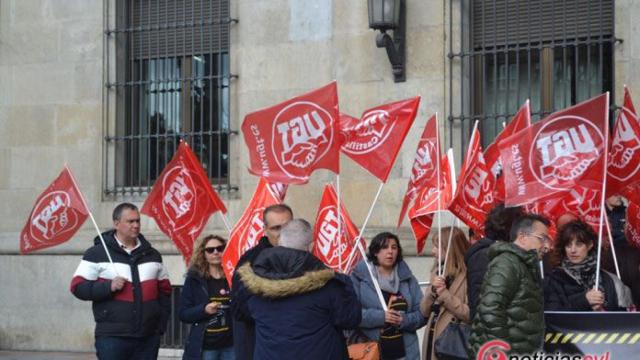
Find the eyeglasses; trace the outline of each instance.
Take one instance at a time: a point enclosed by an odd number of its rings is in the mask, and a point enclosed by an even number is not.
[[[222,245],[214,247],[209,247],[205,248],[206,253],[211,254],[212,254],[215,252],[221,253],[224,251],[225,247],[225,245]]]
[[[534,237],[541,241],[543,243],[547,242],[551,242],[551,238],[549,236],[545,235],[544,236],[532,233],[527,233],[527,235]]]

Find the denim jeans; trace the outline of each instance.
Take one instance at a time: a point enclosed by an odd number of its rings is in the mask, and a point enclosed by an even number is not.
[[[202,360],[235,360],[235,355],[233,346],[227,348],[212,350],[203,350],[202,356]]]
[[[103,336],[97,336],[95,343],[97,354],[97,358],[101,360],[155,360],[158,356],[160,341],[160,335],[151,335],[151,336],[139,338],[129,337]]]

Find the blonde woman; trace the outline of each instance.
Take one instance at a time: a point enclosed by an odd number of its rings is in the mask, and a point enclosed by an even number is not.
[[[466,269],[464,256],[469,246],[467,238],[463,232],[458,227],[444,227],[440,233],[441,238],[436,234],[432,240],[433,245],[431,251],[436,260],[431,273],[431,285],[426,288],[425,293],[420,305],[420,310],[424,317],[428,318],[427,326],[425,331],[422,351],[423,359],[431,360],[437,359],[434,348],[435,341],[452,321],[470,322],[467,295]],[[438,251],[442,256],[443,275],[438,277]],[[450,249],[447,256],[447,245],[451,235]],[[445,268],[445,254],[448,258]]]
[[[221,265],[221,257],[226,245],[225,239],[215,235],[209,235],[197,242],[192,256],[182,292],[179,314],[181,321],[192,324],[185,346],[183,359],[221,360],[231,360],[235,358],[233,348],[233,337],[231,325],[231,317],[229,309],[230,295],[230,289]]]

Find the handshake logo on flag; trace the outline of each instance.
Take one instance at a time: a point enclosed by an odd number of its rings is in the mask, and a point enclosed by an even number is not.
[[[75,229],[78,219],[74,211],[70,206],[70,198],[69,194],[63,191],[55,191],[48,194],[39,201],[34,208],[33,215],[30,222],[30,232],[34,240],[45,242],[50,240],[56,236],[70,230]]]

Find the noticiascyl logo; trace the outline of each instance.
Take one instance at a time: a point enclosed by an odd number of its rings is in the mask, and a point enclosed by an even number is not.
[[[507,352],[511,349],[510,345],[506,342],[502,340],[491,340],[482,345],[479,349],[475,360],[508,360]]]
[[[273,124],[272,149],[276,162],[281,170],[291,177],[301,179],[307,179],[308,168],[322,159],[330,149],[333,141],[334,133],[333,126],[334,120],[328,111],[313,102],[299,101],[285,106],[275,117]]]
[[[343,151],[356,155],[361,155],[371,152],[384,143],[391,133],[394,127],[395,123],[391,121],[391,115],[385,110],[378,109],[369,111],[363,115],[363,120],[351,128],[346,131],[350,134],[348,142],[343,145]]]
[[[556,118],[543,125],[538,131],[533,140],[529,154],[529,165],[537,181],[543,186],[553,190],[564,190],[573,186],[574,182],[583,176],[587,171],[599,158],[601,154],[599,150],[604,142],[604,137],[600,129],[587,119],[571,115]]]
[[[71,199],[69,194],[64,191],[52,191],[40,199],[34,208],[30,222],[29,230],[33,239],[40,242],[46,242],[68,231],[72,231],[77,226],[78,220],[78,215],[75,210],[71,207]]]

